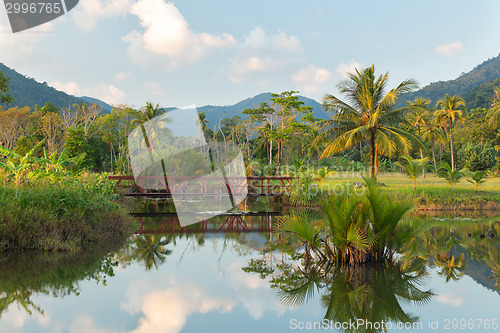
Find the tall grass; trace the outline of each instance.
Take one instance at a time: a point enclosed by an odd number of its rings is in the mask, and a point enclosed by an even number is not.
[[[16,188],[4,186],[0,188],[0,206],[2,210],[0,217],[0,250],[42,250],[73,251],[79,250],[90,244],[103,244],[111,240],[121,239],[125,240],[131,233],[133,226],[133,222],[126,212],[109,192],[106,186],[93,186],[92,182],[76,182],[72,183],[56,183],[48,184],[40,183],[35,187]]]

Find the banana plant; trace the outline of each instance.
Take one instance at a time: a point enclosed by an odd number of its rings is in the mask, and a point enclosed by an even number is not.
[[[29,171],[34,171],[38,167],[40,163],[40,159],[33,156],[37,148],[41,146],[44,143],[45,139],[36,144],[35,147],[23,156],[18,154],[12,150],[5,147],[0,146],[0,155],[11,159],[5,162],[0,162],[0,167],[4,169],[7,173],[7,175],[13,177],[15,182],[15,186],[18,187],[22,179],[26,176]],[[14,163],[13,160],[18,160],[18,163]]]

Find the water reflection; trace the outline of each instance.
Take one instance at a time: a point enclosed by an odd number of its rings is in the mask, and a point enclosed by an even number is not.
[[[387,322],[422,323],[446,316],[493,316],[500,303],[497,292],[490,290],[500,286],[500,261],[499,224],[495,218],[478,220],[437,219],[428,217],[407,221],[421,232],[400,250],[394,262],[376,266],[360,266],[350,269],[318,264],[305,254],[299,243],[290,238],[294,253],[287,253],[278,247],[269,247],[264,245],[279,238],[272,227],[265,232],[184,232],[135,235],[124,248],[112,252],[96,249],[91,253],[72,255],[57,253],[49,255],[5,255],[0,258],[0,331],[11,332],[76,332],[215,332],[237,330],[241,332],[270,331],[277,332],[292,331],[291,320],[318,321],[325,319],[334,324],[364,319],[365,324],[359,331],[383,331],[384,326],[374,327],[375,323]],[[317,220],[322,217],[315,211],[291,211],[303,219]],[[260,217],[242,216],[246,224],[257,223]],[[160,224],[152,218],[147,221],[151,226]],[[219,226],[224,222],[222,217],[212,224]],[[272,226],[276,225],[277,217],[272,216]]]
[[[114,269],[118,263],[114,260],[102,249],[87,249],[87,251],[73,254],[63,253],[5,253],[0,258],[0,317],[11,306],[15,304],[22,308],[31,315],[35,312],[43,315],[43,308],[32,301],[33,296],[50,295],[54,297],[61,297],[80,294],[80,282],[86,280],[92,280],[99,284],[106,285],[108,278],[115,276]]]

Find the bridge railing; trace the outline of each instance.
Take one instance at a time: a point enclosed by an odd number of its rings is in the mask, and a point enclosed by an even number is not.
[[[249,193],[266,194],[282,194],[287,188],[291,186],[294,177],[284,176],[259,176],[237,177],[201,177],[169,176],[167,182],[167,177],[149,176],[138,177],[137,181],[131,176],[109,176],[108,180],[116,180],[115,188],[135,188],[139,190],[139,194],[146,194],[152,191],[144,191],[144,184],[153,181],[160,181],[163,179],[166,185],[166,191],[168,194],[175,193],[197,193],[214,194],[223,193],[227,190],[224,182],[227,181],[235,193],[243,193],[246,186]],[[182,192],[177,192],[179,187],[182,187]]]

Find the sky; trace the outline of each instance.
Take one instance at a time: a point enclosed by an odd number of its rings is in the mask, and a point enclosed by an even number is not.
[[[260,1],[187,0],[170,2],[162,0],[80,0],[77,6],[66,14],[50,22],[23,32],[12,33],[5,8],[0,5],[0,62],[27,76],[73,95],[95,97],[113,105],[122,104],[139,107],[150,101],[164,106],[207,105],[230,105],[263,92],[297,91],[320,102],[325,93],[338,95],[336,85],[355,69],[374,65],[378,75],[389,71],[390,87],[408,78],[416,79],[421,87],[436,81],[453,79],[500,53],[500,19],[500,0],[449,0],[391,1],[274,0]]]

